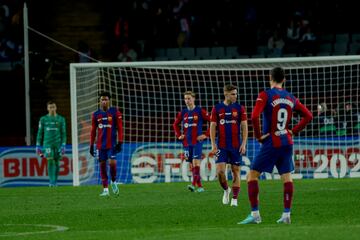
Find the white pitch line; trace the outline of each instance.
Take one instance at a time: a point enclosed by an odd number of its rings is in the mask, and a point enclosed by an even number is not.
[[[39,227],[50,228],[52,229],[42,231],[26,232],[12,232],[2,233],[1,232],[0,237],[17,236],[29,235],[36,234],[42,234],[54,232],[59,232],[68,230],[69,228],[65,226],[54,225],[36,224],[3,224],[3,226],[26,226]]]

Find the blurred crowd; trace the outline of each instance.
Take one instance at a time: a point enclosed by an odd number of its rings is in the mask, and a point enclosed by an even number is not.
[[[5,62],[10,61],[12,62],[21,60],[23,55],[23,44],[22,5],[22,1],[10,0],[0,0],[0,62]]]
[[[346,32],[355,31],[359,29],[351,18],[353,10],[351,5],[337,0],[332,4],[321,4],[319,0],[291,1],[280,0],[276,2],[251,1],[223,0],[216,1],[194,0],[125,0],[123,1],[108,1],[104,12],[108,35],[111,40],[111,49],[117,50],[113,57],[115,60],[124,47],[135,50],[140,57],[147,56],[153,56],[153,50],[157,48],[235,46],[239,46],[239,53],[250,55],[257,52],[257,46],[265,46],[264,53],[268,56],[276,57],[282,56],[284,52],[293,52],[300,56],[315,55],[318,35],[328,32]]]
[[[317,113],[314,113],[314,119],[304,132],[303,135],[316,137],[321,136],[333,137],[338,136],[338,137],[345,136],[359,136],[360,132],[360,113],[358,107],[355,103],[350,102],[346,102],[342,104],[339,104],[338,109],[328,107],[328,105],[324,102],[317,105]]]
[[[242,1],[230,0],[207,1],[203,0],[111,0],[101,2],[102,8],[97,11],[101,12],[103,20],[102,25],[109,43],[104,47],[102,55],[109,56],[112,61],[134,61],[148,57],[154,57],[156,48],[167,48],[233,46],[238,46],[239,55],[252,55],[258,53],[260,45],[264,48],[262,54],[271,57],[281,57],[285,53],[294,53],[299,56],[316,55],[319,36],[325,33],[359,32],[360,28],[352,18],[357,14],[352,4],[341,1],[334,1],[330,4],[321,4],[321,0],[298,0],[292,1],[280,0],[275,3],[256,0],[248,0]],[[0,0],[0,61],[6,61],[20,58],[23,50],[22,39],[22,7],[23,1],[15,0]],[[81,49],[85,49],[85,54],[90,54],[87,48],[91,48],[91,40],[86,40],[89,46],[79,43]],[[80,56],[79,55],[79,61],[88,61]]]

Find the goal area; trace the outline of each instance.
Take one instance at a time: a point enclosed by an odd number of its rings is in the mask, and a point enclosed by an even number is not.
[[[111,95],[111,105],[118,107],[123,114],[124,140],[122,150],[117,156],[117,180],[122,183],[146,183],[191,181],[190,165],[184,160],[182,143],[176,140],[172,125],[178,112],[185,107],[183,93],[190,90],[196,93],[195,104],[204,108],[210,113],[213,106],[223,100],[223,85],[232,84],[238,87],[238,102],[244,106],[248,115],[249,137],[246,154],[242,157],[241,178],[245,179],[251,162],[260,147],[253,135],[253,129],[250,118],[258,94],[269,87],[269,76],[271,68],[279,66],[285,68],[286,78],[284,88],[294,94],[313,113],[314,118],[304,131],[294,138],[294,161],[295,165],[294,178],[335,178],[360,177],[360,153],[359,134],[360,130],[359,99],[360,56],[336,56],[332,57],[315,57],[252,59],[182,61],[111,63],[70,63],[72,149],[73,169],[73,186],[100,183],[98,162],[89,153],[91,122],[91,114],[99,108],[99,92],[108,91]],[[216,180],[215,158],[210,153],[211,148],[210,139],[204,141],[200,172],[203,182]],[[261,179],[279,179],[276,168],[272,174],[262,174]],[[300,116],[294,115],[292,125],[299,121]],[[232,178],[229,171],[227,177]]]

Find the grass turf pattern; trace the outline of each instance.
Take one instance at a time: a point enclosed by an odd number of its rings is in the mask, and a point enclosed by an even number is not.
[[[201,193],[187,191],[187,183],[128,184],[120,186],[120,193],[118,197],[110,192],[110,197],[98,197],[102,186],[60,187],[55,188],[41,187],[0,188],[0,239],[186,239],[292,239],[315,239],[319,240],[342,239],[357,239],[360,235],[360,178],[345,179],[306,179],[294,181],[295,190],[294,195],[291,225],[282,225],[276,224],[276,220],[280,217],[283,209],[283,185],[279,180],[265,181],[259,181],[260,193],[260,211],[263,222],[258,225],[236,225],[250,213],[250,208],[247,195],[247,184],[242,181],[237,208],[222,204],[221,200],[223,192],[218,182],[204,182],[205,192]],[[44,226],[45,225],[63,226],[66,231],[50,231],[56,227]]]

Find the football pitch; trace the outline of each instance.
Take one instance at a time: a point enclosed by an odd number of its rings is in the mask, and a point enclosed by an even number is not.
[[[239,204],[237,208],[222,204],[222,190],[217,182],[204,182],[206,191],[202,193],[190,193],[186,188],[187,183],[130,184],[126,185],[120,185],[120,195],[103,198],[98,196],[101,191],[101,186],[61,187],[54,188],[42,187],[32,187],[0,188],[0,239],[143,239],[280,239],[325,240],[334,239],[359,239],[360,233],[360,178],[347,179],[295,180],[295,187],[291,225],[282,225],[276,224],[276,220],[280,217],[283,207],[282,183],[278,180],[268,181],[260,181],[260,210],[263,222],[257,225],[238,225],[237,223],[245,218],[250,211],[247,194],[247,185],[243,180],[239,197]]]

